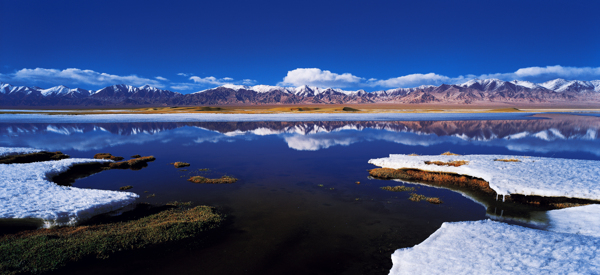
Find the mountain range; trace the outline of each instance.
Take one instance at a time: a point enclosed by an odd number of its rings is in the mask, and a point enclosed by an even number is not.
[[[354,91],[346,91],[339,89],[302,86],[294,88],[264,85],[246,86],[228,84],[190,94],[183,94],[148,86],[136,87],[122,84],[109,86],[96,91],[60,86],[44,89],[38,87],[16,86],[0,82],[0,107],[60,107],[112,107],[161,106],[220,105],[299,104],[394,103],[406,103],[410,104],[429,103],[471,104],[486,103],[600,103],[600,80],[586,81],[557,79],[542,83],[535,83],[524,81],[504,81],[497,79],[476,79],[460,84],[443,84],[439,86],[428,85],[411,88],[400,88],[370,92],[362,90]]]

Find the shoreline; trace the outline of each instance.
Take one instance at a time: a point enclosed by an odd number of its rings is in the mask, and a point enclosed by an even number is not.
[[[197,114],[208,113],[233,114],[302,114],[311,113],[318,114],[365,113],[369,114],[414,113],[488,113],[525,112],[529,113],[576,112],[600,112],[600,107],[596,104],[505,104],[501,103],[470,105],[448,104],[407,104],[381,103],[379,104],[321,104],[277,105],[232,105],[198,106],[173,106],[169,107],[161,106],[123,107],[85,108],[78,106],[44,107],[23,107],[17,108],[9,106],[0,109],[0,114],[39,114],[60,115],[65,114],[72,115],[95,114],[178,114],[193,113]]]

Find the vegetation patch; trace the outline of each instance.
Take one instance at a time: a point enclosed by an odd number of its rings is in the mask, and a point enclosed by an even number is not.
[[[155,156],[144,156],[146,157],[142,157],[133,159],[127,161],[119,162],[108,163],[108,168],[113,169],[126,169],[139,170],[142,168],[147,166],[147,163],[155,160]]]
[[[118,189],[122,190],[128,190],[133,188],[133,186],[129,185],[125,186],[123,186]]]
[[[495,109],[489,110],[486,112],[523,112],[519,109],[517,108],[498,108],[500,109]]]
[[[223,108],[219,107],[199,107],[195,110],[200,111],[220,111],[224,110]]]
[[[494,161],[509,162],[522,162],[518,159],[511,158],[513,159],[494,159]]]
[[[107,258],[116,251],[138,249],[162,243],[180,240],[198,235],[202,232],[219,226],[224,217],[216,212],[214,208],[206,206],[188,207],[188,205],[175,203],[170,205],[166,210],[138,219],[105,224],[32,230],[4,236],[0,238],[0,274],[41,273],[57,269],[70,262],[79,260],[85,257],[94,256],[98,258]]]
[[[439,161],[425,161],[425,164],[429,165],[448,166],[458,167],[469,163],[468,161],[460,160],[458,161],[451,161],[447,162]]]
[[[415,153],[412,153],[407,156],[419,156],[419,155]]]
[[[213,179],[204,177],[202,176],[192,176],[187,180],[196,183],[218,184],[228,184],[236,182],[239,179],[225,175],[220,178]]]
[[[440,155],[453,156],[460,156],[460,154],[456,154],[449,151],[443,153]]]
[[[115,161],[119,161],[124,159],[123,157],[117,156],[113,156],[112,154],[108,153],[96,153],[93,158],[96,159],[107,159]]]
[[[175,168],[178,168],[190,166],[190,164],[185,162],[175,162],[170,164],[173,164]]]
[[[137,158],[141,157],[141,155],[137,154],[130,157],[133,158]]]
[[[361,110],[349,107],[343,107],[342,110],[345,111],[356,112]]]
[[[464,175],[460,175],[452,173],[440,172],[431,172],[414,169],[402,169],[380,168],[369,170],[369,174],[373,177],[381,179],[396,179],[417,181],[430,183],[434,185],[445,186],[456,186],[482,192],[491,195],[496,196],[496,192],[489,187],[489,183],[485,180]]]
[[[147,157],[142,157],[122,162],[98,162],[75,164],[66,171],[53,177],[52,181],[59,185],[66,186],[71,186],[75,181],[77,179],[83,178],[105,170],[116,169],[126,169],[139,170],[147,166],[147,163],[156,159],[152,155]]]
[[[488,182],[482,179],[453,173],[424,171],[415,169],[404,169],[376,168],[369,171],[370,176],[380,179],[399,179],[409,181],[423,182],[431,185],[447,187],[455,187],[464,188],[481,194],[488,197],[497,198],[498,194],[490,187]],[[538,206],[548,209],[557,209],[584,205],[589,204],[599,204],[600,201],[573,198],[557,197],[528,196],[516,194],[503,196],[502,200]]]
[[[38,162],[45,161],[57,160],[69,158],[69,156],[64,154],[60,151],[52,152],[43,151],[41,152],[29,153],[27,154],[13,155],[0,158],[0,164],[26,163]]]
[[[294,111],[313,111],[320,110],[320,108],[310,107],[300,107],[296,108],[292,108],[289,110]]]
[[[414,191],[416,189],[413,187],[409,187],[402,185],[398,186],[393,186],[395,187],[389,186],[381,187],[379,188],[387,191],[398,192],[410,191]]]
[[[426,196],[414,193],[411,193],[411,195],[409,198],[409,200],[416,202],[418,202],[424,200],[430,203],[435,204],[441,204],[442,202],[439,198],[435,197],[426,197]]]

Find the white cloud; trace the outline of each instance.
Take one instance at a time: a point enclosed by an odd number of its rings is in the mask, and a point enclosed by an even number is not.
[[[288,85],[297,86],[306,85],[324,87],[334,87],[338,88],[354,86],[359,84],[365,79],[353,75],[349,73],[337,74],[327,70],[323,70],[316,68],[299,68],[288,72],[287,75],[279,85],[290,86]]]
[[[168,79],[160,76],[156,76],[158,77],[155,77],[155,79],[163,81],[168,81]]]
[[[213,76],[203,77],[196,76],[192,76],[188,78],[194,82],[192,83],[172,83],[170,87],[171,89],[181,91],[191,91],[196,90],[196,91],[208,88],[211,86],[215,87],[220,86],[227,84],[233,84],[254,85],[257,81],[249,79],[244,79],[240,81],[236,81],[236,80],[230,77],[218,78]],[[182,72],[178,75],[184,75]]]
[[[414,87],[422,85],[439,85],[445,83],[454,82],[454,80],[449,77],[432,73],[426,74],[412,74],[389,79],[385,80],[381,80],[371,79],[367,82],[370,86],[393,87]]]
[[[460,84],[476,78],[482,79],[495,78],[507,81],[517,80],[532,81],[530,82],[540,83],[559,78],[563,78],[569,80],[596,80],[600,79],[600,67],[565,67],[558,65],[554,66],[521,68],[514,72],[504,73],[497,73],[476,75],[470,74],[453,77],[432,73],[423,74],[419,73],[386,79],[367,78],[355,76],[349,73],[339,74],[327,70],[323,70],[316,68],[299,68],[288,72],[282,81],[277,85],[292,86],[297,86],[306,85],[322,87],[330,87],[341,88],[345,87],[358,88],[370,87],[393,88],[406,88],[424,85]]]
[[[41,68],[31,69],[24,68],[12,74],[0,74],[0,79],[9,82],[21,82],[31,84],[51,84],[72,86],[84,84],[98,86],[105,86],[117,84],[126,84],[136,86],[149,85],[161,88],[165,87],[160,82],[154,79],[139,77],[135,75],[123,76],[102,73],[91,70],[85,70],[74,68],[70,68],[62,70]]]
[[[243,79],[242,82],[243,85],[254,85],[258,82],[256,80],[248,79]]]
[[[178,73],[177,75],[186,77],[190,75],[186,73]]]
[[[497,78],[508,81],[513,80],[523,80],[535,82],[543,82],[559,78],[563,78],[569,80],[595,80],[600,79],[600,67],[592,68],[594,67],[565,67],[558,65],[553,66],[539,67],[532,67],[522,68],[512,73],[505,73],[487,74],[479,76],[479,78]]]

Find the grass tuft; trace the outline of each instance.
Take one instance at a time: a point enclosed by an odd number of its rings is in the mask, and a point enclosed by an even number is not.
[[[190,164],[185,162],[175,162],[170,164],[173,164],[175,168],[178,168],[190,166]]]
[[[513,159],[494,159],[494,161],[509,162],[522,162],[518,159],[511,158]]]
[[[356,112],[361,110],[349,107],[343,107],[342,110],[345,111]]]
[[[441,161],[425,161],[425,164],[429,165],[448,166],[458,167],[469,163],[468,161],[460,160],[458,161],[443,162]]]
[[[443,203],[439,198],[435,197],[426,197],[426,196],[414,193],[411,193],[411,195],[409,198],[409,200],[416,202],[418,202],[424,200],[430,203],[435,204],[439,204]]]
[[[117,161],[123,160],[125,158],[118,156],[113,156],[112,154],[108,153],[96,153],[93,158],[96,159],[108,159],[112,160]]]
[[[449,151],[443,153],[440,155],[455,156],[460,156],[460,154],[456,154]]]
[[[122,190],[128,190],[133,188],[133,186],[129,185],[125,186],[123,186],[118,189]]]
[[[152,245],[179,240],[191,237],[218,226],[223,221],[223,217],[217,213],[214,208],[206,206],[199,206],[192,208],[179,205],[149,216],[130,221],[95,225],[32,230],[4,236],[0,238],[0,274],[37,273],[47,272],[61,267],[70,262],[79,260],[87,256],[95,256],[99,258],[107,258],[116,251],[138,249]]]
[[[239,179],[225,175],[220,178],[214,179],[207,178],[202,176],[193,176],[187,180],[196,183],[218,184],[228,184],[236,182]]]
[[[414,191],[416,189],[413,187],[409,187],[402,185],[398,186],[393,186],[395,187],[389,186],[381,187],[379,188],[387,191],[398,192],[410,191]]]
[[[412,153],[407,156],[419,156],[419,155],[415,153]]]
[[[144,156],[146,157],[141,157],[121,162],[115,162],[108,164],[109,168],[114,169],[130,169],[135,170],[140,169],[146,166],[147,166],[147,162],[150,162],[155,160],[156,158],[153,156]]]

